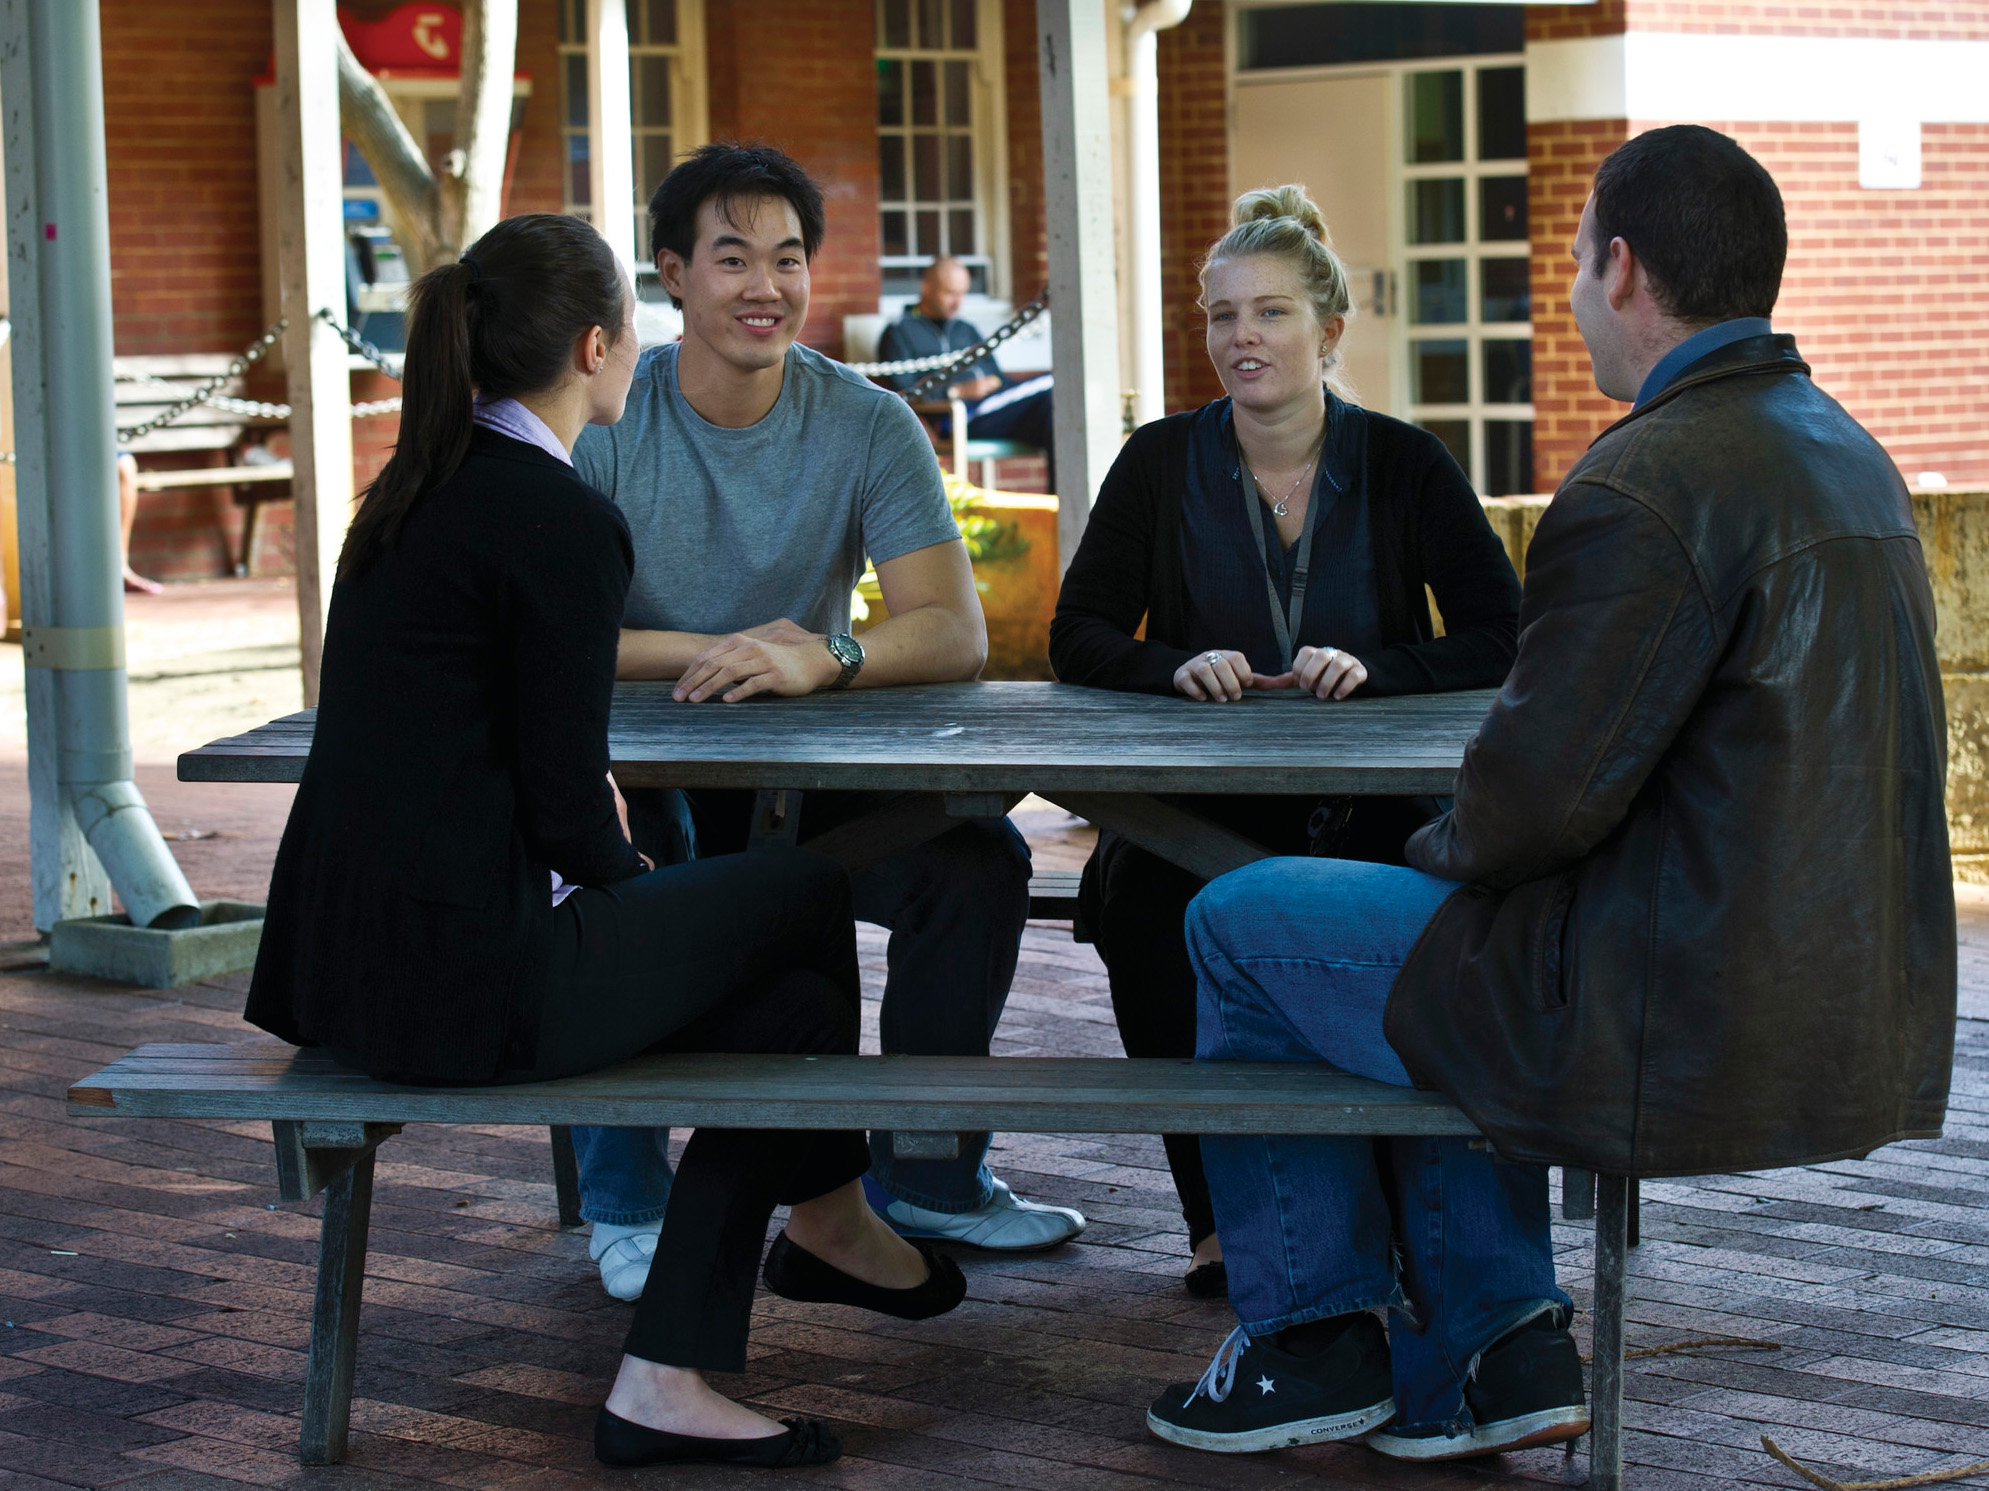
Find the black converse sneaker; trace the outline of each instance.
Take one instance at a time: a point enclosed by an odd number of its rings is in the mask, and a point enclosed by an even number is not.
[[[1254,1452],[1357,1437],[1386,1422],[1394,1413],[1389,1351],[1383,1327],[1371,1314],[1343,1316],[1347,1324],[1337,1340],[1314,1356],[1300,1357],[1281,1350],[1269,1339],[1254,1341],[1240,1328],[1232,1332],[1199,1382],[1171,1386],[1148,1410],[1148,1428],[1160,1438],[1188,1447],[1226,1453]]]
[[[1553,1309],[1510,1332],[1482,1353],[1476,1371],[1463,1388],[1468,1422],[1453,1431],[1441,1428],[1407,1431],[1397,1428],[1380,1429],[1368,1436],[1367,1444],[1381,1454],[1403,1460],[1430,1461],[1463,1458],[1562,1442],[1587,1432],[1590,1426],[1578,1349],[1567,1327],[1568,1313]]]

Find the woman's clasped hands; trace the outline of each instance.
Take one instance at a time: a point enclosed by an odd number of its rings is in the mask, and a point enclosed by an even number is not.
[[[1172,681],[1176,692],[1196,701],[1229,702],[1240,700],[1246,690],[1269,691],[1294,688],[1304,689],[1321,700],[1343,700],[1368,679],[1367,669],[1356,656],[1335,647],[1299,647],[1290,671],[1274,675],[1255,675],[1245,654],[1235,650],[1211,650],[1196,655],[1176,669]]]

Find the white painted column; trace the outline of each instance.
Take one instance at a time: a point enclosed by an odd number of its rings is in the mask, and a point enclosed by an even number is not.
[[[1069,565],[1088,521],[1089,507],[1120,446],[1119,336],[1115,264],[1106,5],[1100,0],[1038,0],[1037,9],[1053,361],[1056,378],[1054,399],[1060,569]]]
[[[585,0],[590,144],[589,164],[592,222],[627,264],[634,266],[636,242],[634,208],[635,189],[632,150],[632,110],[629,80],[629,49],[626,0]]]
[[[333,328],[316,315],[326,309],[343,325],[347,318],[340,116],[336,67],[337,27],[334,0],[274,0],[277,143],[281,192],[278,247],[282,313],[289,321],[283,344],[289,404],[304,699],[316,705],[326,617],[340,548],[349,522],[353,490],[353,457],[348,350]]]
[[[21,594],[12,601],[25,629],[56,626],[47,436],[47,390],[43,374],[40,252],[46,230],[37,190],[31,0],[0,0],[0,96],[4,96],[7,242],[17,510]],[[110,879],[87,842],[60,778],[59,687],[55,669],[25,668],[30,806],[30,853],[34,927],[45,933],[59,920],[107,914],[112,906]]]

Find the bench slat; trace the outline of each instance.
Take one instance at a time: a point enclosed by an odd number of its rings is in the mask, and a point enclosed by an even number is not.
[[[234,1046],[147,1045],[69,1089],[71,1114],[224,1119],[347,1119],[378,1123],[437,1122],[831,1128],[1128,1133],[1178,1131],[1213,1133],[1474,1134],[1476,1129],[1437,1094],[1386,1086],[1317,1064],[1213,1063],[1160,1059],[914,1057],[701,1054],[644,1056],[602,1071],[549,1083],[475,1088],[413,1088],[374,1082],[318,1053],[253,1044]]]

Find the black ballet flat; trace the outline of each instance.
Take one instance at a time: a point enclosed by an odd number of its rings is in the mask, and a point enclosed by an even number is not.
[[[1219,1259],[1193,1268],[1184,1276],[1184,1284],[1190,1295],[1205,1299],[1226,1298],[1228,1293],[1228,1282],[1225,1262]]]
[[[598,1413],[595,1428],[595,1452],[598,1462],[614,1467],[638,1467],[665,1464],[713,1464],[765,1468],[782,1468],[833,1463],[843,1450],[839,1438],[819,1420],[790,1418],[781,1420],[788,1431],[784,1434],[741,1440],[682,1435],[643,1426],[621,1418],[604,1407]]]
[[[849,1305],[905,1320],[920,1320],[948,1313],[965,1297],[966,1281],[957,1263],[917,1239],[905,1239],[927,1260],[928,1278],[910,1289],[888,1289],[859,1280],[792,1243],[784,1230],[770,1246],[763,1269],[763,1279],[771,1292],[788,1300]]]

